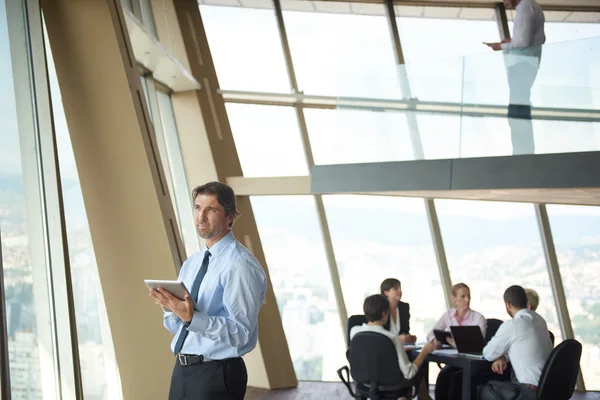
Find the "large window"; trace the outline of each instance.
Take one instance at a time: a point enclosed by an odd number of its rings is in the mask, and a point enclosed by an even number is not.
[[[455,200],[436,200],[438,215],[453,284],[463,282],[471,287],[471,308],[480,312],[487,318],[497,318],[503,320],[509,318],[506,313],[502,296],[506,288],[512,285],[518,285],[536,290],[540,296],[540,303],[537,312],[545,318],[549,328],[555,334],[557,344],[562,340],[546,263],[542,248],[533,205],[525,204]]]
[[[42,399],[56,396],[54,360],[56,356],[53,346],[50,329],[50,313],[46,274],[46,260],[44,250],[44,238],[39,229],[45,217],[37,206],[41,197],[38,177],[37,150],[33,137],[34,118],[38,116],[28,112],[32,104],[24,104],[30,100],[26,94],[31,92],[31,83],[28,73],[28,47],[22,34],[24,21],[15,18],[15,7],[21,7],[17,2],[0,1],[0,109],[0,119],[2,126],[0,130],[0,230],[2,250],[2,262],[7,314],[0,317],[7,319],[9,362],[12,397],[16,399]],[[7,16],[12,16],[10,28]]]
[[[269,106],[238,104],[227,104],[227,111],[244,177],[296,176],[309,175],[295,111],[293,107]]]
[[[390,33],[385,16],[385,5],[339,2],[313,2],[314,8],[303,12],[300,2],[283,0],[284,17],[293,60],[300,88],[305,94],[381,98],[402,98]]]
[[[587,390],[600,390],[600,368],[597,363],[600,358],[600,299],[598,295],[598,287],[600,287],[600,207],[547,205],[547,207],[562,279],[566,295],[567,303],[575,336],[583,345],[583,351],[581,361],[581,367]]]
[[[411,87],[411,95],[421,100],[472,103],[495,102],[497,95],[490,90],[490,85],[505,76],[503,60],[499,54],[495,55],[482,42],[499,40],[498,28],[494,18],[494,9],[471,10],[466,8],[397,6],[396,11],[398,28],[406,64],[406,71]]]
[[[296,375],[301,380],[315,380],[338,381],[336,370],[345,363],[345,344],[321,235],[318,223],[314,199],[310,196],[290,196],[288,197],[252,197],[251,201],[267,263],[273,288],[275,293]]]
[[[69,255],[74,295],[80,361],[83,384],[83,393],[86,399],[108,400],[117,399],[121,396],[118,386],[118,375],[113,345],[104,302],[104,297],[100,282],[84,201],[70,138],[51,50],[46,39],[46,49],[52,101],[53,117],[58,150],[69,251]]]
[[[376,112],[339,109],[335,111],[328,110],[306,109],[305,114],[315,164],[338,164],[411,160],[414,156],[411,140],[405,115],[398,112]]]
[[[423,200],[394,197],[371,196],[332,195],[323,197],[348,315],[363,314],[362,305],[366,296],[380,292],[380,283],[387,278],[395,278],[401,280],[403,295],[402,300],[410,304],[410,332],[417,336],[417,340],[425,340],[426,335],[446,308]]]
[[[209,41],[211,53],[217,72],[220,88],[225,89],[266,92],[277,92],[290,93],[290,87],[274,11],[272,8],[260,9],[214,6],[206,6],[202,5],[200,10],[206,33]]]

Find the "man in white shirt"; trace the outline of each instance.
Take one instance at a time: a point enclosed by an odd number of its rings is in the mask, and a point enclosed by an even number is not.
[[[533,129],[531,121],[531,105],[530,101],[531,89],[537,74],[541,57],[542,47],[546,39],[544,31],[545,17],[539,4],[534,0],[504,0],[505,8],[516,8],[516,16],[514,20],[513,38],[494,43],[485,43],[494,50],[504,50],[506,54],[505,58],[507,69],[507,74],[510,92],[508,114],[514,154],[535,154],[535,149],[533,135]]]
[[[534,311],[527,309],[527,297],[524,289],[520,286],[510,286],[504,293],[505,308],[512,319],[504,322],[499,328],[497,332],[483,350],[484,357],[489,361],[493,361],[492,370],[498,374],[503,374],[507,366],[507,362],[510,361],[517,381],[514,385],[520,392],[519,400],[536,400],[536,392],[541,373],[552,349],[547,325],[544,319]]]
[[[410,379],[414,378],[420,368],[425,361],[427,355],[434,351],[434,345],[430,342],[425,344],[420,353],[412,363],[409,360],[405,350],[403,349],[401,340],[399,335],[386,330],[384,326],[389,317],[389,301],[383,295],[377,294],[366,298],[363,304],[363,311],[368,322],[360,326],[353,327],[350,332],[350,340],[358,333],[367,331],[379,333],[389,338],[394,344],[397,354],[399,367],[405,379]],[[417,386],[421,389],[419,382]],[[424,394],[419,393],[421,397]]]

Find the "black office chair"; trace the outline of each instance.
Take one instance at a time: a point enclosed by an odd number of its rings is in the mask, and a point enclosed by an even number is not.
[[[338,375],[348,390],[351,396],[358,399],[370,399],[374,400],[387,399],[396,399],[403,396],[414,397],[418,391],[415,385],[419,378],[405,379],[399,367],[396,350],[392,341],[386,336],[376,332],[360,332],[353,337],[348,354],[350,368],[344,366],[336,371]],[[350,374],[356,383],[356,394],[352,389],[350,382]]]
[[[350,343],[350,332],[353,327],[362,325],[368,321],[364,315],[353,315],[348,318],[347,322],[346,331],[346,336],[348,347],[349,349]]]
[[[570,399],[573,394],[580,366],[580,360],[582,351],[582,347],[581,343],[574,339],[567,339],[556,346],[551,353],[547,360],[539,380],[537,394],[537,398],[541,400],[543,399],[566,400]]]
[[[502,321],[498,319],[490,318],[492,319],[487,319],[487,327],[485,341],[486,344],[491,340],[496,333],[503,321]]]
[[[544,400],[548,399],[557,400],[569,400],[573,394],[580,366],[579,366],[582,349],[582,345],[577,340],[571,339],[567,339],[554,348],[550,354],[544,366],[538,382],[537,395],[537,400]],[[478,387],[478,398],[484,398],[491,393],[501,393],[505,391],[506,395],[518,396],[518,391],[513,384],[490,381],[488,384]]]
[[[554,347],[555,341],[555,337],[553,333],[549,330],[548,333],[549,331],[549,336],[553,347]]]

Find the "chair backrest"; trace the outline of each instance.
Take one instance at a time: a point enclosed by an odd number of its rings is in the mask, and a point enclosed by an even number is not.
[[[541,374],[538,386],[537,395],[538,399],[568,400],[572,396],[575,386],[580,366],[579,366],[582,349],[581,343],[574,339],[567,339],[562,342],[552,350]]]
[[[548,333],[549,331],[549,336],[553,347],[554,347],[555,341],[555,337],[553,333],[549,330]]]
[[[346,330],[346,342],[350,347],[350,332],[353,327],[362,325],[367,322],[366,317],[363,315],[353,315],[348,318]]]
[[[360,332],[353,337],[349,352],[349,359],[351,374],[355,381],[365,384],[369,384],[374,381],[380,386],[384,386],[401,384],[404,380],[403,375],[399,367],[397,353],[393,343],[389,338],[382,334],[375,332]]]
[[[486,332],[485,343],[487,344],[496,333],[500,326],[503,322],[502,320],[491,318],[493,319],[487,319],[487,328]]]

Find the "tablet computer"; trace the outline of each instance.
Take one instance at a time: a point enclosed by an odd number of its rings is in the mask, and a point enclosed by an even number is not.
[[[166,290],[179,299],[183,300],[188,291],[184,283],[180,281],[176,280],[144,280],[149,289],[155,289],[162,288]],[[171,311],[166,308],[161,306],[164,311]]]
[[[450,332],[436,329],[434,329],[433,332],[435,336],[436,339],[443,344],[446,344],[446,338],[450,337],[451,338],[452,336]]]

